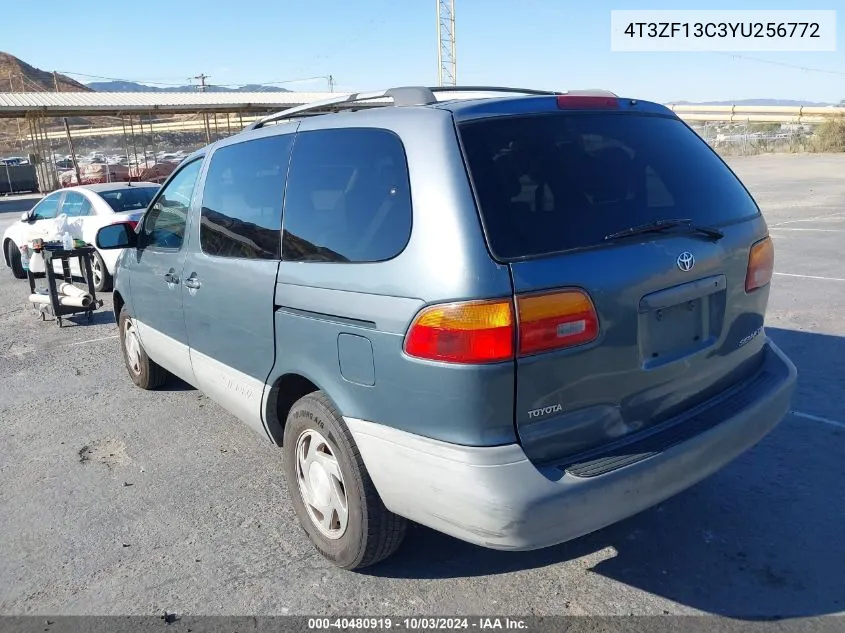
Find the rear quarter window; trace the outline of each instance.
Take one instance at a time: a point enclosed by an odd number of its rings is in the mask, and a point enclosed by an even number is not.
[[[405,248],[410,238],[412,215],[408,168],[404,148],[398,136],[388,130],[367,128],[343,128],[302,132],[297,135],[292,154],[285,201],[282,258],[287,261],[350,263],[377,262],[393,258]]]
[[[687,218],[700,225],[721,225],[759,214],[759,209],[744,187],[715,153],[681,121],[669,117],[601,113],[551,114],[492,118],[460,124],[459,133],[490,249],[496,257],[504,260],[530,257],[602,244],[609,233],[661,219]]]

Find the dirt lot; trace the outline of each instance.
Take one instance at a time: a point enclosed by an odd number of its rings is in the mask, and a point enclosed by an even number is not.
[[[792,414],[763,442],[716,475],[652,510],[574,542],[534,553],[500,553],[477,548],[417,526],[410,530],[402,550],[386,563],[359,574],[338,571],[317,555],[296,523],[282,477],[279,452],[196,391],[178,384],[152,394],[132,387],[120,358],[113,316],[104,308],[93,323],[59,327],[38,321],[26,302],[27,286],[0,269],[0,614],[155,614],[165,610],[196,614],[619,614],[710,613],[739,616],[811,616],[845,612],[845,549],[842,545],[845,489],[845,156],[780,156],[733,159],[732,164],[763,206],[776,244],[777,263],[767,323],[769,335],[792,357],[801,372]],[[0,231],[19,217],[13,205],[0,203]]]

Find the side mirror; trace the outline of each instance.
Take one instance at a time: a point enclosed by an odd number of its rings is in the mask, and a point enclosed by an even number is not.
[[[31,210],[22,213],[20,220],[22,222],[29,222],[31,215]]]
[[[138,236],[132,223],[126,222],[122,222],[103,227],[97,233],[95,241],[97,247],[103,250],[130,248],[135,247],[138,241]]]

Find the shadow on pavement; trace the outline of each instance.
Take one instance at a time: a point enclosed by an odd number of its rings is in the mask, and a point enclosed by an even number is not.
[[[705,481],[650,510],[582,538],[551,548],[530,552],[499,552],[470,545],[420,526],[412,526],[400,551],[383,563],[362,571],[373,576],[424,579],[468,577],[502,574],[550,566],[599,552],[601,560],[586,571],[701,611],[745,619],[817,616],[845,611],[845,548],[843,544],[845,508],[845,430],[789,416],[754,448]],[[794,409],[813,412],[814,401],[824,393],[826,402],[842,402],[845,388],[841,378],[845,373],[845,338],[770,328],[768,334],[793,360],[799,368],[799,384],[794,401]]]
[[[110,309],[104,307],[98,309],[90,320],[87,315],[83,313],[63,317],[64,325],[85,326],[116,324],[114,314]]]
[[[157,388],[156,391],[163,392],[173,392],[198,391],[195,387],[177,377],[170,375],[165,384]]]

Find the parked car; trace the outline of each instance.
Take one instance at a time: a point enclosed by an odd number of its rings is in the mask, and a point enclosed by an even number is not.
[[[116,222],[137,222],[160,187],[159,184],[146,182],[126,183],[125,182],[76,186],[56,191],[44,197],[29,211],[23,214],[20,221],[6,228],[2,238],[4,261],[17,279],[26,278],[26,272],[22,265],[19,247],[34,238],[48,236],[58,215],[66,214],[69,222],[79,220],[81,225],[81,239],[93,245],[98,228]],[[95,288],[98,292],[111,290],[112,277],[119,252],[98,250],[93,254],[92,273]],[[71,263],[71,274],[83,276],[77,260],[73,259]],[[56,261],[56,271],[60,270],[61,263]]]
[[[117,224],[99,230],[100,249],[122,248],[113,300],[126,367],[136,386],[155,390],[172,374],[196,386],[282,450],[284,473],[298,520],[318,550],[338,566],[351,570],[375,563],[397,550],[408,519],[486,548],[531,550],[573,539],[650,507],[717,471],[763,438],[789,411],[797,370],[763,330],[774,259],[766,223],[751,195],[723,161],[685,123],[664,106],[611,95],[487,89],[473,98],[442,89],[405,88],[332,100],[279,113],[190,155],[164,185],[137,228]],[[384,96],[385,107],[359,108],[371,96]],[[320,114],[322,107],[358,111]]]

